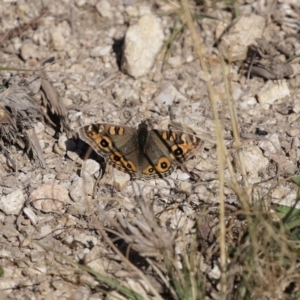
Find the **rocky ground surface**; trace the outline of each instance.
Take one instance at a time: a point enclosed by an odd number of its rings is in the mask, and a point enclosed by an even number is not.
[[[0,281],[0,288],[8,299],[101,299],[104,294],[96,289],[97,281],[73,263],[83,263],[103,274],[112,274],[121,282],[145,295],[149,291],[144,280],[134,280],[130,269],[110,247],[100,231],[103,225],[113,229],[125,230],[128,234],[120,248],[126,243],[137,242],[135,250],[155,252],[146,242],[153,239],[146,234],[139,242],[129,240],[130,222],[139,222],[144,208],[139,208],[136,201],[144,201],[151,205],[166,240],[174,237],[175,232],[188,236],[194,231],[197,217],[204,207],[217,212],[218,201],[217,160],[215,141],[215,128],[204,76],[194,50],[194,44],[178,3],[165,1],[99,0],[21,1],[2,1],[0,6],[1,40],[0,56],[2,87],[0,103],[0,175],[0,267],[5,271]],[[225,91],[225,78],[231,82],[230,93],[234,102],[242,143],[242,156],[249,181],[269,203],[292,204],[296,196],[296,187],[284,179],[298,173],[300,150],[299,127],[300,97],[299,89],[300,13],[300,2],[295,0],[280,1],[240,1],[237,19],[233,7],[220,3],[203,5],[190,4],[203,44],[203,52],[209,68],[224,131],[224,135],[238,179],[242,180],[233,142],[232,130]],[[130,176],[104,164],[102,159],[94,153],[87,154],[88,146],[78,138],[78,130],[81,126],[93,123],[112,123],[136,127],[142,120],[149,120],[154,128],[163,129],[175,122],[191,128],[204,143],[196,155],[167,178],[148,181],[131,181]],[[228,207],[238,207],[239,202],[235,193],[228,188],[224,191]],[[215,280],[219,280],[219,273],[206,261],[206,273]],[[183,241],[176,243],[176,252],[181,252]],[[226,62],[227,74],[222,70],[222,56]],[[210,296],[217,300],[217,290]]]

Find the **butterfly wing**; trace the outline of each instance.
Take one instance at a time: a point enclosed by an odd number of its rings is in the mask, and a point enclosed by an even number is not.
[[[186,133],[180,131],[164,130],[166,131],[152,130],[149,134],[145,147],[144,154],[145,158],[141,167],[142,177],[146,179],[155,178],[162,178],[168,176],[173,172],[177,165],[179,165],[194,155],[197,150],[204,144],[199,138],[192,134]]]
[[[93,124],[81,127],[79,131],[80,138],[91,146],[96,152],[98,154],[106,159],[106,161],[114,167],[124,172],[128,172],[132,175],[133,173],[137,172],[138,166],[137,159],[134,153],[138,152],[138,146],[136,140],[137,139],[136,135],[137,129],[126,126],[118,126],[114,124],[103,124]]]

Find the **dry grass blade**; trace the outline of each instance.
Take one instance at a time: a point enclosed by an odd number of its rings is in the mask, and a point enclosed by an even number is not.
[[[10,163],[13,169],[13,170],[17,171],[17,166],[14,160],[11,156],[8,150],[4,145],[1,139],[0,141],[0,148],[4,155]]]
[[[202,43],[198,34],[192,18],[189,6],[188,0],[182,0],[182,3],[188,27],[191,33],[197,55],[200,62],[201,67],[204,73],[206,80],[206,84],[211,105],[213,115],[216,126],[217,145],[218,171],[219,186],[220,220],[220,238],[221,260],[221,288],[222,296],[224,299],[227,292],[226,264],[227,266],[226,257],[226,251],[225,238],[226,234],[225,219],[225,206],[224,185],[225,181],[224,176],[224,154],[223,149],[225,148],[223,136],[223,130],[219,119],[215,97],[213,87],[211,82],[210,77],[204,58],[202,51]]]
[[[0,124],[4,124],[12,126],[13,129],[16,130],[17,130],[16,123],[10,116],[8,112],[5,108],[0,106]]]
[[[223,75],[224,80],[225,84],[226,97],[228,105],[231,123],[232,125],[234,140],[238,154],[241,170],[245,187],[245,192],[241,190],[241,188],[238,182],[230,160],[227,158],[227,163],[231,176],[232,183],[231,188],[238,194],[244,210],[249,212],[249,205],[252,201],[251,196],[252,191],[252,187],[249,185],[248,180],[246,174],[245,167],[240,152],[241,146],[239,125],[237,120],[237,116],[235,112],[234,105],[232,97],[232,90],[230,84],[230,79],[228,74],[230,74],[225,65],[225,62],[223,58],[221,52],[221,59]],[[222,148],[226,154],[227,152],[227,157],[229,157],[226,147]]]
[[[57,115],[65,119],[67,115],[67,111],[65,106],[58,96],[56,91],[53,87],[51,83],[49,81],[45,71],[41,69],[40,74],[40,76],[42,80],[41,82],[42,88],[45,94],[45,97],[48,103],[48,105],[52,113]]]
[[[41,118],[42,114],[40,110],[37,105],[33,102],[29,96],[28,97],[29,91],[25,88],[27,87],[18,86],[18,85],[14,83],[11,85],[0,94],[0,101],[1,105],[7,109],[9,109],[17,113],[17,112],[24,117],[25,117],[26,113],[36,118]]]
[[[28,151],[32,150],[33,156],[35,160],[39,162],[39,163],[42,168],[46,168],[46,165],[41,147],[35,131],[32,127],[31,129],[26,130],[26,134],[30,142],[30,145],[27,151]]]

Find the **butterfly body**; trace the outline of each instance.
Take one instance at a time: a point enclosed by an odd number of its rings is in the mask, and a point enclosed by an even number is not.
[[[103,156],[108,163],[119,170],[130,174],[131,178],[136,179],[143,179],[162,178],[171,174],[176,167],[192,156],[201,145],[201,140],[192,134],[170,130],[149,130],[146,122],[141,122],[137,128],[105,123],[87,125],[79,129],[80,138],[91,146],[99,155]]]

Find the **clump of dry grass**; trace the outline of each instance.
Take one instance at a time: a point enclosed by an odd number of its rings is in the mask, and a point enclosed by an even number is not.
[[[240,267],[232,273],[235,283],[235,287],[231,291],[235,299],[245,299],[250,297],[256,299],[290,299],[299,297],[299,266],[299,241],[298,243],[299,235],[295,240],[293,237],[294,230],[290,231],[287,226],[290,222],[286,220],[278,218],[275,213],[271,214],[268,210],[262,208],[252,210],[250,218],[248,218],[247,226],[240,236],[239,242],[228,252],[233,265]]]
[[[58,129],[62,127],[68,132],[69,129],[66,117],[67,113],[63,102],[59,99],[55,90],[48,79],[45,70],[40,69],[31,71],[39,71],[40,75],[30,74],[31,70],[7,68],[8,70],[28,72],[23,76],[17,75],[13,77],[4,85],[0,86],[0,148],[10,162],[12,168],[17,171],[17,166],[9,151],[8,145],[16,145],[23,150],[30,154],[31,156],[40,167],[46,168],[46,164],[43,155],[34,127],[39,122],[49,123]],[[41,109],[42,105],[35,100],[38,94],[42,94],[41,96],[45,110]],[[56,124],[50,120],[54,114],[59,120]],[[49,115],[45,112],[48,107]],[[7,70],[2,67],[1,70]]]
[[[17,83],[10,83],[7,87],[3,86],[0,95],[0,147],[10,162],[13,169],[16,170],[17,168],[15,161],[9,153],[9,149],[5,145],[10,145],[14,144],[28,152],[32,151],[32,155],[38,162],[40,166],[45,167],[45,163],[42,152],[33,128],[36,123],[43,120],[43,114],[37,104],[30,99],[30,90],[25,86],[18,85]]]

